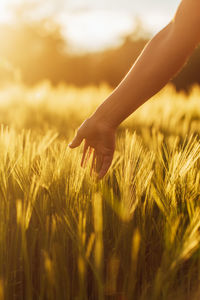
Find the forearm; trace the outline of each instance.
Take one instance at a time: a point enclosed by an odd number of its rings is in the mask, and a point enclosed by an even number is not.
[[[117,126],[140,106],[165,86],[168,81],[180,70],[195,47],[195,43],[189,43],[182,37],[178,40],[171,27],[172,25],[170,24],[156,35],[147,45],[138,59],[124,79],[114,91],[95,112],[95,117],[104,119],[113,126]]]

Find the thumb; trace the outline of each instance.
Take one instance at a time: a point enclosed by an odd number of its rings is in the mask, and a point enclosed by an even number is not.
[[[83,137],[81,137],[81,136],[77,134],[70,144],[68,145],[70,148],[74,148],[78,147],[81,143],[83,139]]]

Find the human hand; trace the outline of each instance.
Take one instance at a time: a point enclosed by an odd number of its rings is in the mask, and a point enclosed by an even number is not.
[[[93,116],[83,122],[79,128],[76,135],[73,140],[69,146],[71,148],[76,148],[81,144],[83,140],[85,140],[84,149],[82,157],[81,166],[85,167],[91,154],[93,151],[93,156],[91,170],[95,170],[96,173],[98,173],[98,179],[102,179],[105,175],[111,165],[115,149],[115,136],[116,128],[114,128],[102,121],[96,120]]]

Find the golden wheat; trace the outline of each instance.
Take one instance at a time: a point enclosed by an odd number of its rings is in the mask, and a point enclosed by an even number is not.
[[[0,299],[43,300],[134,299],[139,300],[154,299],[170,300],[175,297],[182,300],[199,299],[200,265],[200,129],[200,110],[199,105],[200,91],[199,87],[194,87],[189,96],[177,94],[170,85],[142,107],[120,126],[114,160],[106,178],[99,182],[90,176],[90,166],[84,169],[80,167],[82,148],[71,151],[67,146],[75,130],[80,124],[110,92],[110,88],[103,84],[100,88],[90,87],[82,89],[64,85],[54,88],[47,82],[32,88],[19,85],[2,88],[0,92],[0,120],[1,124],[0,137]]]

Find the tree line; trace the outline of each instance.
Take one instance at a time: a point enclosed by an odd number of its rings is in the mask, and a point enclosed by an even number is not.
[[[149,36],[139,34],[137,30],[124,37],[120,46],[93,53],[85,53],[79,54],[71,52],[67,40],[63,37],[61,27],[53,20],[47,18],[42,20],[14,22],[0,25],[0,38],[1,42],[0,49],[0,82],[18,78],[28,85],[33,85],[45,79],[49,79],[54,86],[62,82],[79,86],[84,86],[90,84],[98,85],[104,81],[114,88],[118,84],[138,57],[150,38]],[[192,56],[183,69],[172,81],[177,90],[183,90],[188,91],[194,83],[200,84],[200,46],[194,52]]]

